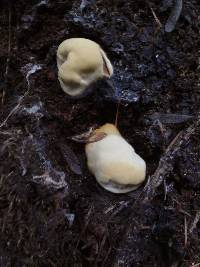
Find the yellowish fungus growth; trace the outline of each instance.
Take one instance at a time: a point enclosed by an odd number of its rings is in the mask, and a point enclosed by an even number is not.
[[[146,164],[144,160],[137,154],[132,146],[123,138],[118,130],[115,125],[107,123],[98,129],[93,132],[88,138],[88,142],[85,147],[88,167],[91,173],[95,176],[97,181],[102,187],[111,192],[116,193],[125,193],[129,192],[138,188],[145,179],[146,171]]]
[[[110,78],[113,73],[113,68],[109,59],[108,59],[106,54],[98,44],[88,39],[82,38],[73,38],[63,41],[59,46],[57,52],[57,56],[58,78],[61,86],[65,93],[71,96],[79,96],[83,94],[89,85],[99,79],[104,78]]]

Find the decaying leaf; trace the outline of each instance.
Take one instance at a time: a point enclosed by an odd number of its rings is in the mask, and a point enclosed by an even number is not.
[[[173,7],[168,19],[165,25],[165,31],[168,32],[172,32],[175,28],[177,22],[180,16],[182,9],[183,4],[182,0],[175,0],[175,4],[174,7]]]
[[[68,164],[69,167],[75,174],[80,175],[82,174],[82,172],[79,160],[78,158],[70,147],[64,144],[60,144],[59,146],[61,151],[64,158]]]
[[[82,134],[73,136],[70,138],[71,140],[81,143],[91,143],[99,141],[103,139],[106,135],[106,133],[100,132],[94,132],[94,128],[93,127],[89,129],[90,130]]]
[[[173,114],[157,113],[157,112],[152,114],[148,116],[147,117],[147,118],[153,121],[158,120],[162,123],[165,124],[178,124],[186,122],[190,120],[194,119],[194,116],[190,115],[178,114]]]
[[[82,143],[87,143],[88,138],[90,137],[94,129],[93,128],[92,126],[87,132],[77,135],[75,135],[69,138],[70,139],[77,142]]]

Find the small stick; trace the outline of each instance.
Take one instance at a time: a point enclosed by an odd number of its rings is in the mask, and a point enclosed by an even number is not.
[[[188,236],[187,235],[188,231],[187,228],[188,230],[187,224],[187,220],[185,215],[184,218],[184,227],[185,241],[185,248],[187,245]]]
[[[11,8],[9,5],[8,16],[8,54],[6,62],[5,78],[5,86],[7,87],[8,74],[9,68],[10,59],[11,49]],[[2,105],[3,105],[5,97],[6,91],[5,93],[5,89],[4,89],[2,94],[2,98],[1,101]]]
[[[80,242],[81,238],[86,230],[91,219],[91,215],[93,210],[93,206],[91,205],[86,216],[86,222],[84,226],[83,224],[83,227],[78,239],[76,244],[75,247],[77,249]]]
[[[181,148],[182,144],[188,142],[191,136],[200,126],[200,116],[198,116],[196,122],[188,127],[185,131],[181,130],[178,134],[172,141],[167,148],[165,152],[160,159],[157,169],[151,177],[151,179],[147,187],[145,185],[145,189],[147,193],[146,200],[148,199],[152,199],[154,195],[156,190],[164,180],[167,175],[173,170],[173,162],[174,158],[177,153]]]
[[[191,235],[193,231],[196,227],[198,222],[199,222],[200,218],[200,211],[197,211],[196,216],[195,214],[195,218],[190,228],[189,232]]]
[[[162,24],[155,13],[153,9],[154,8],[150,8],[152,12],[154,18],[160,29],[162,26]]]
[[[29,94],[29,90],[27,90],[24,95],[20,98],[18,103],[10,112],[4,121],[0,124],[0,128],[2,128],[7,122],[10,117],[17,112],[23,101],[25,97]]]
[[[118,123],[119,111],[121,100],[119,99],[117,104],[117,108],[115,120],[115,126],[117,129]]]

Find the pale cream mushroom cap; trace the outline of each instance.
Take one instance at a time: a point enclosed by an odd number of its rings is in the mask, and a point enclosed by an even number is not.
[[[113,72],[113,68],[110,62],[105,53],[97,43],[88,39],[82,38],[73,38],[63,41],[59,46],[57,52],[57,57],[58,77],[61,86],[64,91],[68,94],[72,96],[76,96],[82,94],[87,87],[93,82],[101,78],[106,77],[108,78],[112,76]]]
[[[121,135],[116,127],[112,124],[106,124],[101,127],[94,132],[98,134],[99,132],[107,134],[104,138],[99,141],[87,144],[85,148],[86,152],[87,160],[88,167],[91,173],[95,176],[98,183],[107,190],[114,193],[124,193],[129,192],[138,188],[145,179],[146,171],[146,164],[144,160],[136,153],[134,149]]]

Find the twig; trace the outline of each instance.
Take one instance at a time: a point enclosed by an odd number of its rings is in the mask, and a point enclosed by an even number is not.
[[[176,142],[180,140],[178,140],[179,138],[183,133],[183,131],[180,131],[177,135],[172,141],[169,145],[166,150],[167,153],[172,149],[175,144],[176,146]]]
[[[8,18],[8,54],[6,62],[5,78],[5,87],[7,88],[8,77],[9,65],[10,61],[11,47],[11,8],[9,5]],[[2,101],[1,99],[2,105],[3,105],[5,97],[6,90],[4,88],[2,95]]]
[[[175,157],[177,153],[180,149],[183,143],[187,143],[191,136],[194,132],[195,132],[196,128],[200,126],[200,117],[199,115],[196,122],[190,126],[184,131],[179,132],[177,136],[175,137],[167,148],[164,154],[161,158],[159,162],[158,166],[155,172],[152,176],[149,183],[145,188],[145,190],[147,193],[146,199],[152,199],[154,195],[156,190],[163,182],[166,177],[173,169],[173,162]]]
[[[118,125],[119,109],[120,107],[121,100],[119,99],[117,104],[117,108],[115,120],[115,127],[119,126]]]
[[[13,132],[9,131],[11,132],[5,131],[0,131],[0,135],[8,135],[13,136]]]
[[[116,204],[113,205],[107,208],[104,212],[104,214],[106,214],[113,210],[116,206]]]
[[[37,71],[41,69],[41,66],[39,65],[37,66],[35,66],[28,71],[26,75],[27,88],[28,88],[24,95],[20,98],[18,103],[10,112],[4,121],[0,124],[0,128],[2,128],[7,122],[10,117],[17,112],[24,99],[29,93],[31,89],[30,76],[36,72]]]
[[[24,99],[28,94],[29,92],[29,88],[25,93],[20,99],[17,105],[13,108],[5,119],[0,125],[0,129],[1,128],[6,124],[8,120],[12,115],[16,113],[22,103]]]
[[[196,227],[198,222],[199,222],[200,218],[200,211],[197,211],[196,215],[195,216],[194,220],[190,228],[189,232],[191,235],[193,231]]]
[[[155,13],[152,7],[149,9],[151,9],[153,16],[159,28],[163,27],[162,26],[162,24]]]
[[[187,217],[192,217],[191,214],[190,214],[184,210],[182,209],[177,210],[181,213],[184,213],[182,214],[189,216]]]
[[[115,209],[117,210],[113,211],[113,212],[110,216],[107,222],[109,222],[122,210],[130,204],[133,200],[129,201],[124,201],[120,202],[120,206]]]
[[[164,201],[166,201],[167,197],[167,187],[166,180],[165,178],[163,182],[164,184]]]
[[[90,209],[89,209],[87,214],[86,217],[86,221],[85,225],[84,225],[82,230],[77,241],[75,248],[77,249],[81,239],[87,228],[91,218],[90,219],[93,210],[93,206],[91,205]]]
[[[99,259],[100,255],[105,243],[107,238],[107,234],[104,234],[103,238],[102,239],[98,253],[96,258],[94,266],[97,266],[98,264]]]
[[[184,216],[184,230],[185,240],[185,244],[184,242],[186,248],[187,245],[188,236],[188,232],[187,221],[186,216]]]

